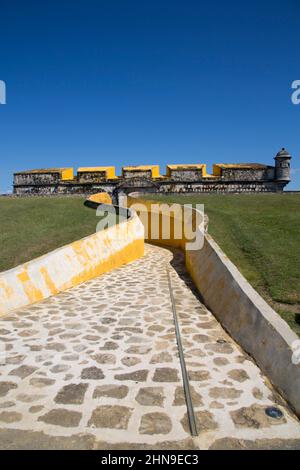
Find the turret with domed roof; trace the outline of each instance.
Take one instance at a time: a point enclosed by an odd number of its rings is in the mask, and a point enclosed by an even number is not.
[[[290,166],[291,156],[288,151],[284,148],[282,148],[276,155],[274,158],[275,160],[275,181],[289,182],[290,180]]]

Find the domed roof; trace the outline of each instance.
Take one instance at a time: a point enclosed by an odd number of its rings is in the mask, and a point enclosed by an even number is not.
[[[291,156],[288,151],[284,148],[283,148],[277,153],[275,158],[278,157],[291,158]]]

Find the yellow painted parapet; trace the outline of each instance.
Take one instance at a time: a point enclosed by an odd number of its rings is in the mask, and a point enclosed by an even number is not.
[[[122,168],[122,172],[124,175],[124,172],[134,172],[151,171],[151,174],[152,178],[159,178],[160,176],[159,169],[159,165],[141,165],[137,166],[126,166]]]
[[[144,228],[138,216],[133,212],[130,218],[113,226],[65,246],[10,270],[0,273],[0,315],[4,315],[11,311],[42,300],[100,275],[122,265],[133,261],[144,255]]]
[[[112,199],[109,194],[105,192],[100,192],[102,193],[97,193],[93,195],[91,195],[88,199],[93,202],[101,204],[112,204]]]
[[[61,180],[73,180],[74,178],[74,171],[72,167],[68,167],[70,168],[57,168],[39,169],[29,170],[15,173],[15,175],[26,174],[59,174]]]
[[[267,168],[267,166],[263,164],[255,163],[242,163],[238,164],[214,164],[213,167],[213,175],[216,176],[221,176],[222,174],[222,169],[235,169],[239,170],[248,169],[262,169]]]
[[[206,172],[206,164],[168,164],[166,168],[167,169],[166,174],[166,176],[170,177],[171,175],[171,170],[190,170],[194,169],[198,170],[202,170],[202,176],[205,177],[207,173]]]
[[[186,250],[186,246],[195,241],[194,237],[195,229],[206,231],[208,220],[204,214],[200,215],[200,212],[192,208],[187,208],[183,217],[182,206],[175,203],[163,203],[153,200],[146,200],[139,196],[139,193],[132,193],[127,196],[127,206],[134,209],[139,215],[144,226],[145,240],[157,245],[165,245]]]
[[[77,173],[105,173],[107,179],[114,179],[118,177],[115,174],[115,167],[113,166],[99,166],[97,167],[84,167],[78,168]]]
[[[73,180],[74,178],[74,173],[73,168],[63,168],[65,169],[61,169],[61,178],[63,181],[68,180]]]

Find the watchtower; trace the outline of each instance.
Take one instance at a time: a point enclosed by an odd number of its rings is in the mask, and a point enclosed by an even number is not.
[[[291,156],[285,148],[282,148],[276,155],[274,158],[275,160],[275,180],[277,181],[288,182],[290,181],[290,166]]]

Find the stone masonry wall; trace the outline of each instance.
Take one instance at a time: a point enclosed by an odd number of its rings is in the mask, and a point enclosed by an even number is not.
[[[242,168],[240,169],[233,168],[222,168],[222,179],[233,181],[257,181],[273,179],[274,177],[274,170],[273,173],[267,168],[251,169]]]
[[[92,172],[93,171],[89,172],[78,172],[78,174],[77,179],[79,183],[94,182],[98,182],[107,180],[106,179],[106,171]]]
[[[275,179],[275,168],[271,166],[259,166],[251,168],[238,168],[222,167],[221,176],[203,176],[202,168],[188,168],[170,169],[170,176],[152,179],[152,170],[143,168],[139,170],[123,169],[123,176],[115,179],[106,179],[106,173],[90,171],[78,173],[73,180],[63,181],[59,172],[51,172],[15,173],[14,178],[14,193],[18,195],[55,194],[92,194],[96,192],[106,192],[112,196],[121,191],[125,193],[140,188],[151,189],[163,193],[174,193],[227,192],[231,193],[252,192],[273,192],[282,191],[288,181]]]
[[[177,181],[198,181],[202,179],[202,169],[198,169],[194,168],[196,169],[171,169],[170,172],[170,178]]]
[[[150,179],[152,178],[152,174],[151,170],[133,170],[135,171],[129,170],[123,170],[123,176],[125,179],[130,178],[145,178]]]
[[[59,172],[55,173],[49,173],[18,173],[14,175],[14,184],[17,185],[35,185],[59,183],[60,181],[60,174]]]
[[[135,188],[147,191],[147,189],[165,194],[170,193],[184,194],[193,193],[245,193],[268,192],[277,192],[283,190],[285,183],[272,181],[262,182],[224,182],[220,181],[208,182],[181,182],[175,183],[170,181],[156,182],[156,188],[147,182],[143,184],[139,180],[134,184],[123,185],[121,190],[126,193],[134,191]],[[111,195],[119,191],[118,187],[119,183],[79,184],[68,183],[62,184],[54,185],[32,185],[16,186],[14,192],[18,195],[75,194],[92,194],[98,192],[106,192]]]

